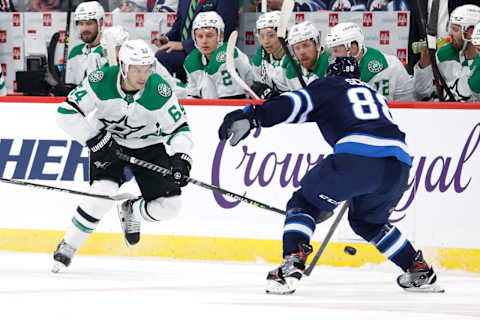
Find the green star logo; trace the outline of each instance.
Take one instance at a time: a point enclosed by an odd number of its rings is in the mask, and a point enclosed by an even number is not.
[[[117,121],[112,121],[105,119],[98,119],[104,124],[104,128],[100,130],[105,130],[111,133],[112,135],[117,136],[123,139],[127,139],[128,136],[143,129],[146,125],[135,127],[131,126],[127,123],[128,119],[127,115],[122,117],[122,118]]]

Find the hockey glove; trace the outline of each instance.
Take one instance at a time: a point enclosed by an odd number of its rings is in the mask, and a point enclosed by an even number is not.
[[[118,160],[116,155],[117,151],[121,151],[120,147],[113,138],[110,132],[106,131],[103,131],[98,134],[85,142],[90,150],[90,156],[93,163],[99,168],[104,169],[108,167],[111,163]]]
[[[169,180],[175,184],[179,187],[185,187],[188,183],[189,174],[191,169],[191,164],[192,160],[187,154],[181,153],[175,153],[171,158],[171,166],[170,171],[171,169],[172,174],[168,176]]]
[[[259,123],[255,117],[255,107],[251,104],[246,106],[243,110],[236,110],[227,114],[224,118],[223,122],[219,129],[219,136],[220,140],[226,140],[230,138],[230,144],[235,147],[239,142],[247,137],[250,133],[251,129],[259,127]]]
[[[271,88],[267,85],[263,83],[256,81],[252,83],[251,89],[262,99],[269,99],[273,97],[278,96],[280,93]]]

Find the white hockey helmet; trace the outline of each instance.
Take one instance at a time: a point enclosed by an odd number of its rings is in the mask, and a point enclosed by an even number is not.
[[[262,29],[267,28],[271,28],[275,29],[279,27],[280,21],[280,15],[281,15],[280,11],[276,10],[277,11],[273,11],[267,12],[263,14],[258,18],[256,22],[256,26],[257,32]]]
[[[101,25],[100,20],[104,21],[105,14],[104,9],[100,3],[96,1],[86,1],[88,2],[83,2],[78,5],[75,11],[74,16],[74,21],[77,22],[81,20],[96,20],[99,30],[101,30],[103,23]]]
[[[461,26],[462,32],[462,37],[465,41],[465,35],[470,27],[474,27],[478,23],[480,22],[480,7],[475,5],[467,4],[469,5],[460,6],[454,9],[450,15],[449,24],[455,24]]]
[[[335,26],[331,28],[330,33],[326,37],[326,47],[331,48],[340,45],[344,45],[350,57],[351,54],[351,46],[352,42],[356,42],[359,50],[357,55],[361,52],[364,47],[364,42],[365,38],[362,30],[356,23],[350,22],[343,22],[345,23],[340,23]]]
[[[130,65],[154,65],[155,61],[154,55],[150,47],[144,40],[140,39],[136,39],[134,40],[128,40],[123,43],[120,49],[119,54],[119,62],[125,66],[126,69],[120,68],[122,76],[126,79],[128,71]]]
[[[195,34],[195,30],[202,28],[207,28],[209,27],[217,29],[217,42],[219,48],[223,43],[223,41],[220,41],[220,35],[224,32],[225,26],[224,21],[218,13],[214,11],[209,11],[203,12],[198,13],[193,22],[192,29],[192,37],[196,45]]]
[[[312,40],[318,45],[320,45],[320,34],[317,28],[309,21],[305,21],[293,26],[289,31],[288,36],[288,44],[293,47],[296,44],[308,40]]]
[[[478,23],[477,23],[472,34],[472,38],[471,40],[472,44],[476,46],[480,46],[480,22]]]
[[[102,38],[100,39],[100,43],[102,47],[106,47],[108,45],[107,40],[111,40],[113,46],[121,46],[129,37],[129,33],[120,25],[115,26],[109,27],[104,29],[102,33]]]

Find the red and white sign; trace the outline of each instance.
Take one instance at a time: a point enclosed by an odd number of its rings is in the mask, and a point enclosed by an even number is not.
[[[407,49],[405,48],[401,49],[397,49],[397,55],[398,59],[402,62],[402,64],[406,65],[407,63]]]
[[[152,31],[151,34],[151,43],[154,44],[159,32],[157,31]]]
[[[7,31],[5,30],[0,30],[0,43],[6,43],[7,41]]]
[[[12,23],[13,27],[19,27],[21,23],[20,14],[18,13],[14,13],[12,17]]]
[[[368,13],[363,13],[363,27],[372,27],[373,23],[373,14],[370,12],[366,12]]]
[[[60,30],[59,32],[59,36],[58,43],[65,43],[66,35],[66,31],[64,30]]]
[[[380,45],[389,45],[390,43],[390,32],[387,30],[382,30],[384,31],[380,31]]]
[[[135,19],[136,28],[137,27],[144,27],[144,14],[136,14]]]
[[[332,27],[338,24],[338,13],[329,13],[329,26]]]
[[[29,34],[36,34],[36,30],[33,30],[31,29],[26,32]]]
[[[16,60],[20,60],[21,58],[21,48],[19,47],[13,47],[13,59]]]
[[[105,16],[105,27],[111,27],[113,24],[113,18],[111,13],[106,13]]]
[[[1,64],[2,72],[3,76],[6,77],[7,75],[7,67],[5,63],[3,63]]]
[[[406,12],[398,12],[397,19],[397,26],[400,27],[406,27],[408,25],[408,21],[407,14]]]
[[[52,17],[51,13],[44,13],[43,16],[43,26],[46,27],[51,27],[52,25]]]
[[[254,33],[253,31],[246,31],[245,38],[245,44],[248,45],[253,45],[255,44]]]
[[[304,13],[296,13],[295,18],[295,24],[298,24],[304,21],[305,20],[305,16]]]
[[[176,14],[167,14],[167,27],[172,27],[174,23],[176,18]]]

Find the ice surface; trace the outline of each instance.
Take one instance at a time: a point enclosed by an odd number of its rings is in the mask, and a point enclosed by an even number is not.
[[[406,293],[394,283],[399,271],[391,264],[358,268],[340,268],[320,266],[314,270],[310,277],[303,278],[295,294],[288,296],[268,295],[264,293],[265,278],[268,271],[276,266],[263,263],[242,263],[123,257],[76,256],[70,267],[60,274],[51,274],[52,254],[22,253],[2,251],[0,255],[0,319],[116,319],[240,319],[244,320],[269,319],[332,319],[336,320],[383,319],[389,320],[438,319],[447,320],[480,319],[480,274],[457,271],[439,271],[439,284],[446,289],[446,294],[430,293]]]

